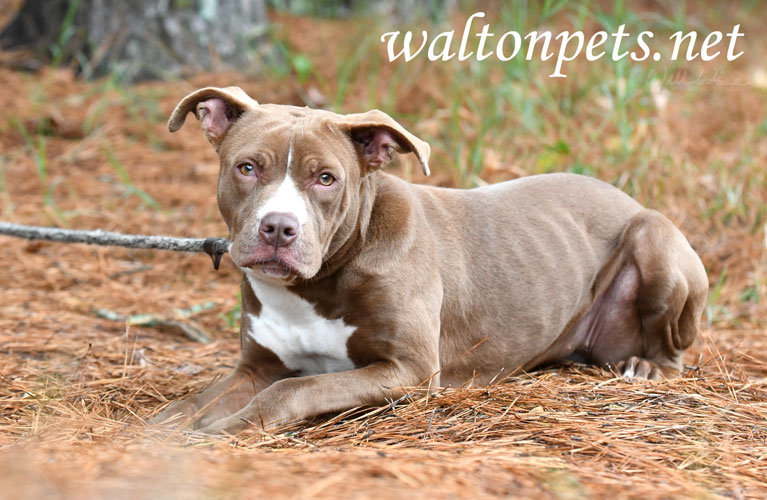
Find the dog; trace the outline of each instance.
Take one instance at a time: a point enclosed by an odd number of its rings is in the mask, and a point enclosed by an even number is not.
[[[427,176],[430,147],[381,110],[346,115],[286,105],[259,104],[238,87],[207,87],[184,97],[168,120],[171,133],[181,128],[189,112],[194,112],[220,160],[217,203],[230,231],[230,256],[242,272],[241,357],[231,374],[201,393],[170,405],[152,421],[187,425],[209,434],[235,433],[251,425],[269,426],[396,399],[407,388],[428,382],[435,387],[487,383],[500,374],[517,372],[560,360],[579,360],[615,369],[626,378],[662,379],[680,374],[682,353],[696,338],[709,284],[703,264],[681,232],[664,215],[643,207],[614,186],[589,177],[563,173],[537,175],[470,190],[451,189],[412,184],[381,171],[395,153],[413,153]]]

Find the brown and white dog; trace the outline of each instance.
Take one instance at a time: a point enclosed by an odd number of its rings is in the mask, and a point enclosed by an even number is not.
[[[380,171],[395,151],[415,154],[428,175],[429,147],[380,110],[343,116],[323,110],[257,103],[237,87],[200,89],[182,100],[168,121],[171,132],[181,128],[189,111],[195,113],[220,159],[218,206],[230,230],[231,258],[243,271],[242,295],[241,356],[233,373],[200,394],[170,405],[154,420],[184,422],[207,433],[233,433],[251,424],[267,426],[396,398],[405,388],[429,381],[433,387],[487,382],[497,375],[570,357],[616,368],[625,376],[653,379],[680,374],[682,353],[695,339],[709,284],[703,265],[680,231],[663,215],[643,207],[615,187],[588,177],[566,174],[539,175],[472,190],[447,189],[411,184]]]

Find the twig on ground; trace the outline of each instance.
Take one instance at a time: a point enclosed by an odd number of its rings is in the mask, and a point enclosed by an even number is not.
[[[194,325],[172,318],[164,318],[151,314],[139,314],[127,316],[105,309],[99,308],[94,310],[94,313],[101,318],[113,321],[127,323],[131,325],[152,327],[157,326],[179,329],[188,339],[198,342],[207,344],[211,340],[204,331]],[[181,317],[187,317],[191,314],[187,313],[186,316]]]

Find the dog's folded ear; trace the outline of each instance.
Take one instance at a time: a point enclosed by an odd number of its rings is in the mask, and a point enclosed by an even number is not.
[[[372,110],[364,113],[344,115],[342,119],[353,141],[357,146],[363,159],[364,165],[368,172],[376,170],[384,166],[391,161],[393,151],[415,154],[422,168],[424,174],[428,176],[430,172],[428,164],[430,153],[430,146],[413,135],[387,114],[378,110]]]
[[[171,132],[175,132],[182,127],[189,112],[194,112],[201,124],[204,134],[217,151],[223,139],[231,126],[245,111],[254,109],[258,106],[258,102],[249,97],[241,88],[233,86],[224,88],[208,87],[200,89],[188,95],[180,101],[172,113],[167,126]]]

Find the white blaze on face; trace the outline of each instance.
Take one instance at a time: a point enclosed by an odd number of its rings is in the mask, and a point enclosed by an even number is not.
[[[257,214],[258,220],[261,220],[267,214],[274,212],[289,214],[295,216],[298,221],[300,226],[303,226],[308,219],[308,212],[305,198],[299,190],[290,174],[290,165],[292,158],[292,144],[291,144],[288,155],[286,175],[276,192],[272,195],[260,209]]]

